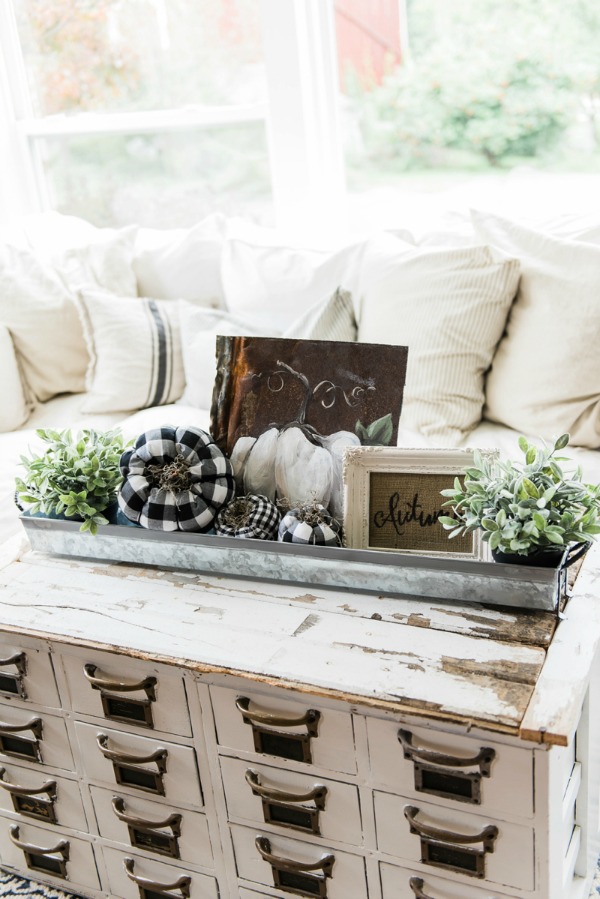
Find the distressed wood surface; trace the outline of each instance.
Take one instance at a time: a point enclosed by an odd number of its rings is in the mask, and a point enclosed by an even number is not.
[[[544,662],[556,619],[549,613],[524,613],[475,606],[367,596],[338,591],[253,582],[119,564],[52,557],[30,552],[0,569],[0,629],[35,634],[64,642],[128,652],[203,671],[225,671],[267,682],[413,714],[518,733]]]

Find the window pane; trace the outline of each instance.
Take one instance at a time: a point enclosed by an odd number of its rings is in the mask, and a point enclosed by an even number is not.
[[[88,0],[13,0],[36,116],[73,111],[127,111],[171,108],[189,105],[219,105],[261,102],[266,97],[259,0]]]
[[[436,209],[482,204],[535,210],[535,204],[563,204],[564,208],[586,207],[596,191],[600,166],[600,4],[595,0],[538,0],[534,3],[509,0],[336,0],[336,27],[340,67],[348,185],[353,197],[357,222],[366,215],[398,217],[398,209]]]
[[[263,224],[272,224],[272,205],[264,124],[260,122],[226,127],[157,134],[64,137],[40,140],[53,208],[62,213],[80,216],[99,226],[116,226],[132,223],[159,228],[191,226],[211,212],[221,211],[229,215],[242,215]]]

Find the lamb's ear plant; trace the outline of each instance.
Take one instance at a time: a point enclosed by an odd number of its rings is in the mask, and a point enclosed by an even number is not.
[[[448,499],[441,505],[452,508],[453,516],[441,516],[439,520],[452,537],[479,529],[483,531],[482,538],[492,549],[507,554],[525,555],[564,547],[573,542],[590,542],[600,533],[600,487],[582,483],[581,467],[568,475],[561,465],[571,459],[557,455],[569,444],[569,434],[564,434],[555,441],[552,447],[531,445],[523,435],[519,439],[519,446],[524,455],[523,462],[505,461],[475,451],[473,466],[466,470],[463,480],[455,479],[453,488],[440,491]]]
[[[126,444],[119,428],[103,432],[87,428],[73,434],[71,430],[38,429],[35,434],[46,444],[45,450],[38,454],[32,453],[29,457],[21,455],[21,464],[25,470],[25,476],[16,479],[16,494],[18,502],[27,505],[29,513],[54,514],[82,520],[81,530],[96,534],[99,525],[108,524],[108,519],[102,514],[115,499],[122,480],[119,463]]]

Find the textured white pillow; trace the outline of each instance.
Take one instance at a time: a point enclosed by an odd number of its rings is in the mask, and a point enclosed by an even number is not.
[[[528,229],[496,216],[473,213],[474,226],[481,237],[521,260],[521,279],[517,299],[511,311],[505,335],[499,345],[486,384],[485,417],[526,433],[549,439],[570,431],[572,444],[592,448],[600,447],[600,247],[592,244],[561,239]]]
[[[339,287],[353,291],[364,243],[352,245],[335,252],[276,246],[259,246],[243,240],[225,240],[222,261],[222,276],[227,308],[234,314],[247,317],[268,328],[287,329],[305,311],[318,302],[329,296]]]
[[[44,264],[28,250],[5,244],[0,246],[0,320],[10,330],[25,379],[37,399],[44,401],[59,393],[83,391],[89,358],[75,301],[53,268]]]
[[[263,330],[257,330],[255,325],[223,311],[202,308],[180,300],[177,305],[179,309],[182,352],[186,386],[179,402],[184,405],[205,409],[210,409],[213,389],[216,375],[216,338],[219,334],[229,336],[279,336],[273,333],[266,335]]]
[[[437,444],[457,445],[480,420],[484,399],[483,389],[484,377],[503,332],[507,316],[517,288],[519,269],[517,260],[496,257],[489,247],[481,246],[432,249],[420,249],[386,235],[371,241],[365,251],[360,286],[359,341],[409,346],[407,374],[401,419],[401,426],[423,433]]]
[[[223,215],[216,214],[205,219],[187,231],[162,232],[143,229],[138,235],[134,266],[140,295],[168,299],[181,299],[216,308],[224,306],[224,296],[221,275],[221,254],[226,225]]]
[[[31,249],[42,262],[52,265],[70,289],[76,291],[86,286],[97,286],[122,296],[137,296],[137,284],[133,266],[134,245],[137,230],[136,226],[129,226],[121,229],[99,228],[82,219],[53,212],[47,212],[24,217],[24,229]]]
[[[88,394],[81,410],[86,413],[95,412],[130,411],[173,402],[181,396],[185,383],[184,378],[177,304],[145,298],[120,298],[110,294],[94,291],[82,291],[78,297],[81,317],[91,358],[86,381]]]
[[[318,340],[330,340],[351,342],[357,340],[358,326],[356,321],[352,297],[351,293],[338,288],[326,302],[319,301],[311,307],[283,333],[283,337],[288,338]]]
[[[0,433],[15,430],[26,422],[31,410],[31,406],[27,400],[25,387],[22,381],[20,372],[10,333],[4,325],[0,324],[0,382],[2,386],[2,399],[0,403]]]

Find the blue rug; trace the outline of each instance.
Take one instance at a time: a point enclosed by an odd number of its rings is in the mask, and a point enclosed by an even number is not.
[[[35,899],[78,899],[72,894],[67,894],[59,890],[32,882],[0,871],[0,896],[17,897],[35,897]],[[590,896],[590,899],[597,899],[600,895],[600,869],[596,875]]]

